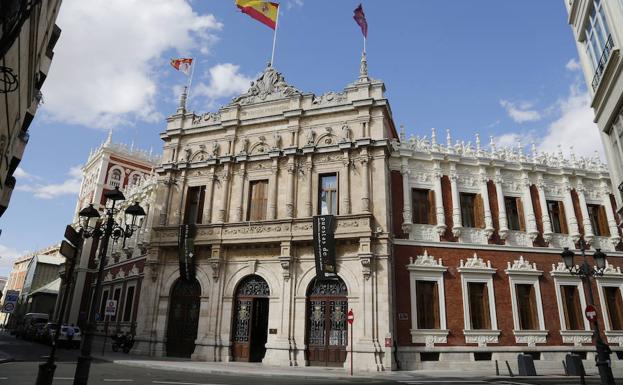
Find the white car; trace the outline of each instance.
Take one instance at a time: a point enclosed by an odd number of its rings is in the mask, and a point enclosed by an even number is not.
[[[59,345],[67,345],[68,348],[75,347],[79,347],[81,342],[81,332],[79,327],[71,325],[63,324],[61,327],[60,333],[58,341]],[[50,331],[50,341],[54,340],[54,336],[56,331],[56,327],[52,327]],[[74,329],[73,337],[70,339],[68,335],[70,328]]]

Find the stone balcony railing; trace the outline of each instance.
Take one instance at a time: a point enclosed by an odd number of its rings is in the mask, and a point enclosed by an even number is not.
[[[437,233],[437,226],[433,225],[423,224],[412,224],[410,228],[409,237],[410,240],[430,242],[440,242],[438,231]]]
[[[533,246],[533,242],[529,234],[523,231],[508,230],[505,240],[505,244],[512,246],[531,247]]]
[[[295,241],[311,241],[313,237],[312,217],[296,218],[260,221],[228,223],[220,223],[197,225],[197,232],[194,240],[196,245],[217,243],[228,244],[236,244],[248,242],[261,243]],[[335,240],[342,239],[368,237],[372,236],[373,217],[369,214],[336,215]],[[160,246],[175,246],[178,242],[178,225],[157,227],[153,228],[153,237],[150,244]]]
[[[571,249],[575,249],[575,244],[571,236],[570,236],[566,234],[557,233],[553,233],[551,236],[551,240],[549,242],[549,246],[553,248],[559,248],[561,249],[567,247]]]
[[[594,236],[594,237],[591,243],[591,248],[598,249],[598,248],[605,252],[610,252],[615,251],[615,247],[610,237],[598,236]]]
[[[459,239],[461,243],[481,244],[485,245],[488,244],[488,238],[485,230],[478,228],[471,228],[463,227],[460,231],[460,235]]]

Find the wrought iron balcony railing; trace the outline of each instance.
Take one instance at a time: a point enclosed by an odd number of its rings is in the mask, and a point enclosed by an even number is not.
[[[606,65],[610,56],[614,45],[613,42],[612,36],[609,34],[606,42],[603,49],[592,81],[592,85],[593,91],[596,91],[600,83],[604,73]]]

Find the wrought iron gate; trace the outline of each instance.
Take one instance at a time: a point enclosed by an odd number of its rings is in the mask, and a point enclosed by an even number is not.
[[[341,366],[346,358],[346,347],[348,343],[348,333],[346,317],[348,311],[347,288],[341,278],[326,280],[313,280],[308,290],[307,313],[307,357],[310,365],[319,366]]]
[[[236,291],[236,295],[234,305],[232,336],[232,356],[235,361],[241,361],[260,362],[263,358],[266,350],[265,345],[267,340],[268,324],[268,315],[269,307],[268,298],[270,294],[269,287],[265,280],[256,275],[252,275],[245,278],[240,282]]]

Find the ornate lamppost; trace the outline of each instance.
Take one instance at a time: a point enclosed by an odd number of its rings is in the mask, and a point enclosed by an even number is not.
[[[586,244],[582,238],[580,241],[580,248],[583,259],[581,265],[575,265],[574,260],[575,254],[566,246],[561,254],[565,265],[570,274],[581,277],[583,284],[588,287],[588,304],[594,306],[594,299],[591,278],[594,280],[598,277],[603,276],[606,265],[606,254],[600,251],[602,250],[597,248],[593,255],[595,266],[591,267],[588,263],[585,252]],[[597,317],[592,321],[593,335],[595,342],[597,354],[596,359],[596,365],[598,369],[602,385],[611,385],[615,384],[612,370],[610,364],[610,355],[611,351],[609,346],[602,340]]]
[[[101,217],[98,211],[92,204],[80,211],[79,215],[82,221],[81,226],[82,233],[85,238],[92,238],[101,240],[99,247],[99,266],[94,291],[94,295],[90,307],[80,355],[78,358],[73,385],[86,385],[88,381],[90,366],[92,360],[91,353],[95,327],[95,317],[98,300],[101,296],[103,273],[106,262],[106,257],[109,241],[112,237],[114,242],[120,238],[130,238],[140,225],[140,219],[146,215],[144,209],[136,202],[125,210],[125,227],[115,222],[114,216],[119,210],[115,208],[116,202],[125,200],[123,193],[116,188],[103,194],[106,199],[105,216],[106,220],[103,231],[100,226],[91,227],[91,220]]]

